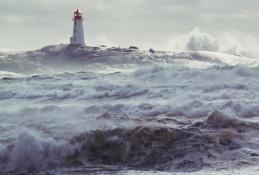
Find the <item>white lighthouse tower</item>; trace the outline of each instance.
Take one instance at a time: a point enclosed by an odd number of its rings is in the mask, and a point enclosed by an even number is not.
[[[77,45],[84,45],[85,43],[84,37],[83,20],[82,12],[81,12],[77,9],[78,10],[74,12],[73,20],[74,22],[73,31],[73,35],[74,36],[70,37],[70,44]]]

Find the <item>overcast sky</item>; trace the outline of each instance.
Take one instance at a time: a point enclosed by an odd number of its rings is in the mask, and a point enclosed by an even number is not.
[[[0,0],[0,48],[11,48],[20,50],[41,48],[46,45],[64,43],[68,43],[70,35],[72,34],[72,14],[74,10],[78,8],[84,12],[85,18],[84,24],[85,28],[86,41],[88,45],[97,45],[108,44],[106,45],[125,46],[136,45],[142,47],[165,45],[174,35],[187,33],[197,26],[213,34],[224,32],[238,32],[247,34],[253,37],[257,40],[259,37],[259,14],[258,10],[259,6],[259,0]]]

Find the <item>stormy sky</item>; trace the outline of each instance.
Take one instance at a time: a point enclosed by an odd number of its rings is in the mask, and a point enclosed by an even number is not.
[[[46,45],[64,43],[68,43],[70,35],[72,34],[72,14],[75,9],[79,8],[85,14],[85,34],[87,45],[100,45],[104,44],[112,46],[121,46],[126,47],[132,45],[136,45],[144,48],[149,47],[161,47],[170,48],[170,44],[177,36],[186,34],[196,27],[200,27],[203,30],[213,35],[228,34],[236,34],[235,37],[243,36],[253,41],[249,41],[250,45],[258,41],[259,37],[259,15],[258,10],[259,4],[259,0],[165,0],[2,0],[0,2],[0,48],[9,48],[21,50],[41,48]]]

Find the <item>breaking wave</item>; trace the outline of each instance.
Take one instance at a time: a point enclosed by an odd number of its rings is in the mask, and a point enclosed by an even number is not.
[[[249,57],[258,58],[259,54],[258,50],[259,44],[257,40],[251,35],[238,32],[231,32],[231,33],[227,31],[222,33],[213,34],[206,31],[198,27],[197,27],[186,34],[181,34],[171,38],[168,43],[166,47],[169,50],[179,50],[186,51],[184,50],[195,51],[207,51],[220,52],[230,54],[241,55]]]
[[[174,172],[227,169],[242,168],[258,164],[258,133],[259,125],[257,119],[259,115],[258,79],[259,75],[258,63],[256,59],[211,52],[143,52],[136,49],[81,47],[62,46],[50,46],[37,51],[0,56],[0,121],[0,174],[23,174],[54,171],[60,168],[78,168],[87,171],[91,166],[99,168],[113,167],[117,169],[123,168],[138,170],[157,170]],[[57,71],[55,67],[64,62],[67,67],[63,68],[69,72]],[[107,72],[91,69],[91,66],[103,70],[108,69],[113,70]],[[134,64],[138,66],[126,70],[124,70]]]
[[[216,111],[208,116],[207,120],[193,124],[181,129],[159,126],[148,127],[138,126],[131,128],[120,128],[108,130],[98,130],[86,132],[67,140],[56,139],[48,137],[44,137],[34,131],[26,130],[20,134],[13,144],[6,146],[1,145],[0,154],[0,161],[1,173],[33,173],[52,168],[67,166],[77,166],[81,167],[89,165],[115,165],[138,169],[149,169],[167,171],[196,171],[206,167],[209,168],[221,166],[236,167],[241,167],[246,165],[247,163],[252,164],[258,163],[258,153],[254,149],[249,135],[253,131],[258,131],[259,125],[254,123],[234,119],[220,112]],[[253,157],[253,162],[247,162]]]

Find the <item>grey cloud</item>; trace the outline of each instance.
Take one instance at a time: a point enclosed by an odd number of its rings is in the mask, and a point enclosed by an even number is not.
[[[99,36],[104,36],[115,43],[122,45],[141,44],[144,42],[158,45],[164,42],[174,34],[187,32],[198,25],[209,32],[238,31],[251,34],[255,37],[259,37],[258,27],[257,22],[259,18],[256,8],[259,6],[259,1],[255,0],[216,0],[136,0],[70,0],[6,0],[0,2],[0,47],[16,48],[20,49],[37,48],[51,43],[56,44],[60,42],[67,42],[72,29],[72,25],[71,16],[74,9],[79,8],[85,13],[86,17],[85,27],[87,32],[86,37],[89,44],[97,44]]]

